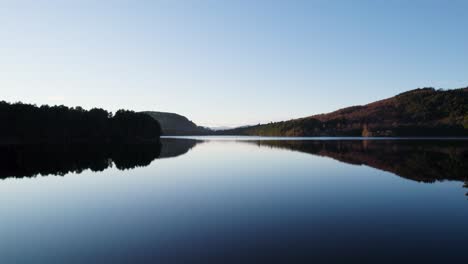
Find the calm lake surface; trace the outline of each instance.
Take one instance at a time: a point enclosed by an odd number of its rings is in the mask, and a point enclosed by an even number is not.
[[[450,263],[467,258],[468,232],[468,141],[459,139],[399,140],[326,139],[287,139],[232,137],[194,137],[190,138],[164,138],[160,146],[58,146],[0,147],[0,263],[295,263],[303,261],[307,263],[360,262],[419,262]]]

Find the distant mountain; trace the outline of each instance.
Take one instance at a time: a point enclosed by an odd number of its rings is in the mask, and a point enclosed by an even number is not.
[[[233,129],[233,127],[225,126],[217,126],[213,127],[208,127],[212,130],[215,131],[226,130]]]
[[[211,130],[197,125],[186,117],[178,114],[165,112],[146,111],[142,112],[149,115],[160,123],[163,135],[204,135],[212,133]]]
[[[468,88],[448,90],[437,90],[433,88],[421,88],[402,93],[396,96],[365,105],[348,107],[330,113],[311,116],[292,120],[219,131],[218,134],[231,135],[285,136],[410,136],[468,136]]]

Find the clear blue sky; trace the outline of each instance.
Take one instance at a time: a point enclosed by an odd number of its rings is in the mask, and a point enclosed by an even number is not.
[[[113,111],[120,109],[171,111],[185,115],[199,124],[213,126],[230,126],[282,120],[331,111],[341,107],[365,103],[394,95],[400,92],[419,87],[454,88],[468,86],[468,1],[394,0],[344,1],[249,1],[194,1],[102,1],[73,1],[8,0],[0,2],[0,100],[17,101],[40,104],[62,104],[87,108],[97,106]]]

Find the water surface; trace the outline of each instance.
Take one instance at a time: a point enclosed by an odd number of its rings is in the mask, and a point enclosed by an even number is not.
[[[0,210],[0,263],[250,263],[339,262],[450,262],[464,258],[468,241],[468,207],[466,183],[468,176],[468,141],[457,139],[408,140],[315,139],[221,138],[167,138],[162,140],[162,146],[50,146],[0,147]]]

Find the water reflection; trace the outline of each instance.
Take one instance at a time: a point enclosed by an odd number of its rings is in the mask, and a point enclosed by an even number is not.
[[[249,140],[239,140],[238,143],[254,144],[260,147],[266,147],[277,148],[331,158],[341,162],[356,165],[364,165],[384,171],[390,172],[396,175],[413,181],[429,183],[448,180],[465,182],[463,187],[468,188],[468,140]],[[170,148],[177,149],[180,154],[182,149],[187,150],[203,140],[179,139],[165,139],[170,141]]]
[[[159,158],[171,158],[186,154],[187,152],[193,148],[199,143],[203,142],[202,140],[184,139],[176,139],[168,138],[162,140],[162,146],[161,153]]]
[[[250,142],[262,147],[268,147],[281,148],[320,156],[329,157],[342,162],[357,165],[364,165],[381,170],[390,172],[404,178],[420,182],[425,182],[429,183],[437,181],[447,180],[466,181],[468,176],[468,141],[444,141],[378,140],[345,140],[341,141],[262,141]]]
[[[377,169],[393,173],[401,177],[415,181],[429,183],[446,180],[462,181],[468,186],[468,140],[351,140],[278,140],[237,140],[238,143],[254,144],[260,147],[268,147],[300,152],[318,156],[329,157],[341,162],[356,165],[365,165]],[[186,153],[197,144],[206,141],[189,139],[164,139],[163,144],[163,152],[169,157],[174,157]]]
[[[0,234],[0,263],[286,263],[340,263],[423,262],[450,263],[463,258],[468,238],[466,201],[460,197],[466,173],[468,141],[272,141],[212,142],[181,139],[164,139],[161,146],[73,146],[1,148],[1,177],[22,177],[36,175],[63,174],[88,170],[79,177],[56,178],[50,177],[32,180],[9,180],[0,182]],[[142,166],[148,167],[125,171],[90,172],[107,169],[111,166],[124,169]],[[439,184],[418,184],[413,181],[432,182],[442,180],[456,180]],[[389,171],[410,181],[380,171]],[[370,166],[350,166],[346,164]]]
[[[4,146],[0,147],[0,178],[3,179],[11,177],[19,178],[28,177],[34,177],[38,175],[58,175],[63,176],[69,173],[80,173],[88,169],[92,171],[101,171],[114,166],[120,170],[132,169],[149,165],[152,161],[160,156],[161,149],[160,144],[142,144],[120,145],[52,145],[18,145]]]
[[[430,141],[418,140],[316,140],[243,140],[237,142],[247,144],[254,144],[260,147],[277,148],[320,156],[329,157],[341,162],[357,165],[364,165],[377,169],[390,172],[401,177],[415,181],[430,183],[437,181],[450,180],[465,182],[464,187],[468,187],[468,140],[434,140]],[[162,139],[162,144],[104,145],[38,145],[0,146],[0,178],[4,179],[10,177],[22,178],[40,175],[64,175],[68,173],[80,173],[85,170],[101,171],[114,166],[120,170],[130,169],[147,166],[158,158],[173,158],[184,154],[205,140],[183,139]]]
[[[88,145],[84,144],[62,145],[58,144],[36,145],[6,145],[0,146],[0,179],[11,178],[20,178],[52,175],[63,176],[69,173],[75,173],[79,174],[88,169],[94,172],[99,172],[114,167],[120,170],[125,170],[148,166],[156,159],[169,158],[177,157],[186,153],[198,143],[203,141],[195,140],[184,140],[166,139],[160,144],[156,143],[152,144],[122,144],[118,145],[114,144],[96,144]]]

